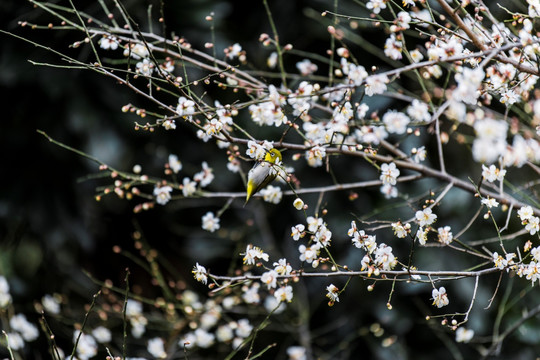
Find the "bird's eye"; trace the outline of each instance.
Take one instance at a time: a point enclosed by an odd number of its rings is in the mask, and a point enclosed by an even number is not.
[[[274,157],[275,155],[275,153],[271,153],[271,156]]]

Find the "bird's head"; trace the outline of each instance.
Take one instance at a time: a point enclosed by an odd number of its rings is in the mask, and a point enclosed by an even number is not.
[[[273,148],[269,150],[268,150],[265,156],[265,161],[274,164],[279,161],[280,163],[282,160],[282,155],[280,151],[274,148]]]

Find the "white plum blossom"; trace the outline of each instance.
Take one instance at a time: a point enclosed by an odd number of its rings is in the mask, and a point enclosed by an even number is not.
[[[33,324],[29,322],[24,314],[17,314],[10,317],[9,324],[12,330],[17,331],[21,335],[25,341],[29,342],[33,341],[37,339],[39,335],[39,331],[37,327]]]
[[[260,193],[263,197],[264,201],[271,203],[276,204],[280,203],[281,200],[283,195],[281,188],[276,186],[270,185],[266,187],[266,188],[261,190]]]
[[[149,60],[149,59],[146,58],[136,64],[136,73],[144,76],[149,77],[151,76],[154,70],[154,63]]]
[[[323,165],[323,161],[321,161],[325,158],[326,154],[326,151],[324,147],[320,146],[315,146],[310,149],[306,151],[305,156],[309,166],[314,167],[319,167]]]
[[[78,359],[83,360],[87,360],[97,355],[98,349],[97,343],[93,336],[86,334],[82,333],[78,330],[74,332],[73,340],[74,344],[78,339],[77,348],[77,355]]]
[[[271,270],[266,272],[261,275],[261,282],[267,285],[268,289],[275,288],[276,288],[277,284],[277,276],[279,275],[275,270]]]
[[[302,224],[297,224],[296,226],[292,227],[291,228],[291,237],[293,237],[293,240],[298,241],[303,235],[303,231],[305,230],[305,226]]]
[[[111,342],[112,339],[112,335],[110,330],[103,326],[99,326],[92,330],[92,335],[98,343],[107,343]]]
[[[274,268],[274,271],[278,273],[280,275],[290,275],[292,271],[292,267],[288,264],[285,258],[283,258],[278,260],[278,262],[274,262],[273,264]]]
[[[427,240],[428,229],[427,228],[425,229],[421,227],[417,230],[415,237],[415,240],[418,240],[419,244],[423,246],[426,244]]]
[[[177,155],[171,154],[170,154],[168,158],[168,163],[169,167],[174,173],[178,173],[182,168],[182,164]]]
[[[493,198],[487,197],[489,198],[484,198],[481,200],[481,204],[485,205],[488,208],[498,207],[499,203]]]
[[[192,271],[193,275],[194,273],[194,278],[198,281],[206,285],[207,283],[207,271],[205,267],[200,265],[197,262]]]
[[[410,123],[410,118],[406,115],[404,113],[393,110],[390,110],[383,115],[382,120],[385,125],[386,129],[389,133],[399,134],[403,134],[406,132],[408,124]]]
[[[327,228],[326,224],[322,224],[317,230],[314,235],[314,239],[317,243],[321,244],[322,247],[326,247],[330,245],[331,238],[332,236],[332,232]]]
[[[202,161],[202,170],[193,176],[193,180],[199,183],[200,183],[201,187],[205,187],[207,186],[214,180],[215,176],[213,173],[213,169],[209,167],[206,161]]]
[[[107,50],[116,50],[118,47],[119,43],[117,38],[113,36],[103,36],[103,37],[99,39],[99,44],[102,49]]]
[[[189,197],[193,195],[197,190],[197,184],[195,181],[191,181],[188,177],[183,178],[182,187],[182,192],[184,197]]]
[[[317,65],[312,63],[309,59],[305,59],[300,62],[296,63],[296,67],[303,76],[307,76],[312,74],[316,72],[318,68],[318,66]]]
[[[381,186],[380,191],[384,195],[386,199],[396,198],[398,196],[398,192],[397,187],[393,186],[390,184],[385,184]]]
[[[422,146],[418,148],[413,148],[411,151],[414,156],[413,157],[413,161],[418,164],[419,163],[423,162],[426,158],[427,156],[427,152],[425,146]]]
[[[494,165],[493,164],[488,167],[483,164],[482,165],[482,177],[486,180],[491,183],[495,181],[496,180],[503,181],[506,174],[506,170],[504,169],[500,169],[498,168]]]
[[[318,256],[320,252],[320,250],[322,246],[320,243],[315,243],[307,248],[305,245],[300,245],[299,248],[300,255],[299,258],[302,261],[306,261],[306,262],[311,264],[314,268],[318,266]]]
[[[514,265],[514,261],[512,260],[516,257],[516,253],[507,253],[504,257],[496,252],[492,253],[492,257],[495,267],[496,267],[502,270],[508,267],[509,266]]]
[[[413,63],[417,63],[423,60],[424,58],[423,54],[417,49],[413,49],[415,50],[410,51],[410,53],[409,53],[413,62]]]
[[[382,94],[387,88],[386,84],[390,81],[389,80],[386,74],[377,74],[379,75],[374,75],[367,77],[366,82],[365,89],[366,95],[371,96],[378,94]]]
[[[248,244],[246,250],[247,251],[243,254],[244,256],[243,260],[244,264],[251,265],[255,265],[256,261],[256,260],[261,259],[265,261],[268,261],[269,257],[269,255],[263,252],[261,248]]]
[[[520,276],[525,275],[527,280],[531,280],[533,286],[537,280],[540,280],[540,263],[535,261],[531,261],[529,264],[525,265],[522,266],[521,271],[518,271],[518,274],[520,274]]]
[[[529,235],[533,235],[540,231],[540,218],[535,216],[529,218],[525,227],[525,229],[531,234]]]
[[[442,244],[449,245],[453,240],[453,235],[451,231],[451,227],[449,226],[445,226],[443,227],[439,227],[437,231],[438,233],[438,239]]]
[[[474,330],[465,328],[466,327],[459,327],[456,331],[456,342],[460,342],[467,343],[474,337]]]
[[[368,253],[372,253],[376,249],[377,245],[376,240],[376,235],[367,235],[364,230],[357,230],[352,233],[352,237],[351,241],[355,247],[360,248],[368,252]]]
[[[195,105],[194,101],[190,100],[185,97],[181,96],[178,100],[178,104],[176,110],[177,114],[187,119],[191,119],[193,114],[195,113]]]
[[[11,303],[12,302],[12,298],[9,291],[9,284],[7,281],[5,277],[0,275],[0,309],[5,307]]]
[[[431,116],[429,110],[428,104],[424,102],[417,99],[414,99],[411,104],[407,109],[407,113],[410,118],[415,121],[420,122],[428,122],[431,120]]]
[[[259,292],[260,284],[259,282],[255,282],[251,287],[245,286],[241,289],[243,290],[242,299],[248,304],[258,304],[260,301],[260,297]]]
[[[15,350],[15,351],[23,349],[25,344],[24,340],[20,334],[16,332],[10,332],[12,333],[7,333],[7,345],[8,345],[10,349]]]
[[[278,56],[277,52],[272,52],[267,59],[267,66],[272,69],[276,67],[278,60]]]
[[[240,337],[240,338],[244,338],[249,337],[254,327],[250,324],[248,319],[241,319],[237,321],[237,326],[235,330],[236,335]]]
[[[308,225],[308,230],[311,232],[316,232],[319,227],[324,223],[323,219],[318,217],[308,216],[310,217],[307,217],[306,221]]]
[[[460,101],[471,105],[475,105],[480,94],[479,88],[483,80],[484,80],[485,74],[482,68],[480,67],[474,69],[464,68],[462,73],[455,74],[455,79],[458,84],[457,88],[452,92],[452,99],[455,101]]]
[[[355,130],[355,135],[358,139],[359,142],[377,145],[381,142],[380,141],[385,139],[389,136],[385,126],[361,126],[360,128]]]
[[[449,300],[447,295],[446,290],[443,286],[438,289],[433,289],[432,294],[432,299],[434,300],[432,305],[434,305],[440,308],[449,304]]]
[[[292,286],[288,285],[287,285],[277,289],[274,293],[274,296],[278,301],[283,302],[291,302],[293,297],[293,291]]]
[[[366,3],[366,8],[370,10],[375,14],[379,14],[381,10],[386,8],[386,4],[385,0],[371,0]]]
[[[400,174],[399,168],[398,170],[396,166],[393,162],[389,164],[385,163],[381,165],[381,171],[380,180],[382,181],[383,185],[387,184],[392,185],[396,185],[397,179],[397,178]]]
[[[326,287],[327,292],[326,297],[330,299],[330,303],[339,302],[339,289],[333,284],[331,284]]]
[[[172,130],[176,129],[175,119],[166,119],[162,122],[162,126],[167,130]]]
[[[216,338],[219,342],[228,342],[233,339],[234,335],[233,330],[231,324],[223,324],[225,325],[220,325],[217,329],[215,334]]]
[[[130,56],[134,59],[139,60],[143,58],[147,58],[149,56],[149,52],[147,48],[144,44],[138,43],[134,44],[132,43],[126,45],[123,54],[125,56]]]
[[[167,357],[167,353],[165,351],[164,344],[165,346],[163,339],[157,337],[148,340],[147,349],[147,350],[153,357],[158,358],[165,358]]]
[[[227,58],[232,59],[239,57],[241,55],[242,49],[241,45],[237,43],[236,43],[231,46],[228,47],[225,51]]]
[[[50,313],[51,314],[59,314],[60,312],[60,306],[61,302],[59,296],[47,294],[42,297],[42,301],[41,302],[46,312]],[[2,307],[0,302],[0,308]]]
[[[300,346],[291,346],[287,348],[287,350],[288,360],[305,360],[307,359],[306,350],[304,347]]]
[[[430,208],[425,208],[427,209],[417,211],[415,215],[416,219],[416,220],[421,227],[422,227],[433,224],[436,220],[437,219],[437,215],[432,213],[432,209]]]
[[[374,260],[375,265],[383,270],[392,270],[396,266],[398,261],[395,257],[392,252],[392,248],[384,243],[381,243],[374,252],[375,257]]]
[[[346,63],[348,64],[344,67],[344,71],[347,76],[348,82],[357,86],[360,86],[363,82],[368,76],[368,74],[364,67],[360,65],[356,65],[351,63]]]
[[[161,205],[165,205],[166,204],[170,201],[171,197],[172,187],[170,186],[163,186],[159,187],[155,187],[153,193],[156,198],[156,202]]]
[[[384,54],[388,57],[394,60],[398,60],[402,59],[403,42],[397,39],[395,35],[396,34],[391,34],[389,38],[387,38],[387,39],[384,46]]]
[[[518,211],[518,215],[522,221],[522,225],[523,224],[532,217],[535,215],[531,206],[522,206]]]
[[[280,302],[279,300],[272,296],[267,296],[264,301],[264,306],[268,313],[272,312],[273,314],[277,314],[281,313],[286,310],[286,305],[284,302]]]
[[[219,217],[216,217],[213,212],[207,212],[202,218],[202,229],[203,229],[210,232],[214,232],[220,228],[220,221]]]

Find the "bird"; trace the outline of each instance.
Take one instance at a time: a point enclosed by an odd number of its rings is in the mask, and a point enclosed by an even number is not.
[[[248,173],[247,190],[247,194],[244,206],[246,205],[252,196],[265,187],[275,179],[278,172],[274,169],[272,169],[272,165],[282,161],[282,155],[280,151],[274,148],[267,151],[263,161],[258,161]]]

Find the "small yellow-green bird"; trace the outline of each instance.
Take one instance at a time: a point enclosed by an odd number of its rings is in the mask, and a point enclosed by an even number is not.
[[[244,206],[248,203],[249,199],[256,193],[265,187],[276,178],[278,172],[274,169],[272,169],[272,165],[282,161],[282,155],[280,151],[274,148],[273,148],[267,152],[263,161],[257,162],[249,172],[248,174],[247,191],[246,200]]]

